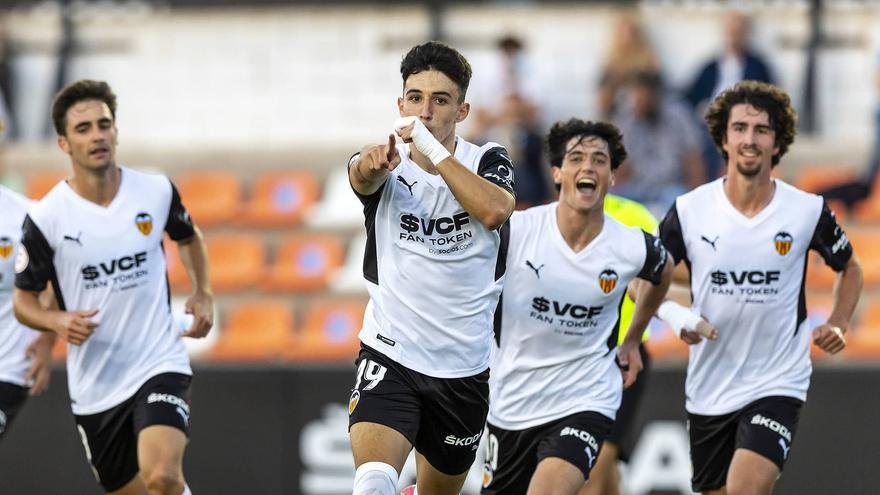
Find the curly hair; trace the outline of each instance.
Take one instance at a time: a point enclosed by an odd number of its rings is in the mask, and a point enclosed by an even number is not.
[[[52,103],[52,119],[56,133],[60,136],[66,136],[66,113],[69,108],[82,101],[91,100],[99,100],[107,105],[114,120],[117,106],[116,101],[116,96],[105,81],[80,80],[70,84],[57,93]]]
[[[726,162],[729,158],[727,152],[723,148],[731,109],[738,104],[747,104],[768,114],[769,122],[775,133],[775,145],[780,149],[772,158],[772,166],[776,166],[795,139],[797,123],[797,116],[792,106],[790,96],[779,88],[771,84],[750,80],[740,82],[718,95],[707,109],[705,115],[705,120],[714,142]]]
[[[608,143],[612,171],[616,170],[622,162],[626,159],[627,155],[623,142],[623,137],[619,129],[612,124],[604,122],[585,121],[573,118],[566,122],[558,122],[553,125],[547,136],[546,145],[549,162],[551,167],[561,167],[565,156],[568,151],[567,144],[573,137],[578,137],[582,140],[589,137],[598,137]]]

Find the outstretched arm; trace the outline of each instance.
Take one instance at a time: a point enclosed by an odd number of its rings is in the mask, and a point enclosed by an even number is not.
[[[185,304],[185,313],[193,315],[193,322],[191,326],[182,336],[200,338],[207,336],[213,324],[213,294],[210,283],[208,261],[204,239],[199,229],[194,226],[195,235],[185,240],[179,242],[180,259],[187,273],[193,289],[193,293],[187,300]]]
[[[834,289],[834,298],[832,310],[827,322],[815,328],[813,332],[813,340],[816,345],[828,353],[834,354],[845,348],[846,344],[844,334],[849,327],[851,318],[859,299],[863,283],[863,275],[861,266],[857,257],[853,255],[842,270],[838,274]]]

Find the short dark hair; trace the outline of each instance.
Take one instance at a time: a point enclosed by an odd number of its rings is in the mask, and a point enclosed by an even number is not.
[[[736,104],[747,104],[768,114],[769,122],[775,133],[775,145],[779,147],[779,152],[772,157],[772,165],[776,166],[794,140],[796,134],[797,116],[788,94],[776,86],[762,82],[749,80],[739,82],[716,97],[706,111],[705,120],[714,142],[726,162],[729,158],[723,147],[731,110]]]
[[[54,98],[52,106],[52,118],[56,133],[60,136],[66,135],[66,113],[69,108],[82,101],[91,100],[99,100],[107,105],[115,123],[116,101],[116,96],[105,81],[80,80],[68,85],[58,92]]]
[[[583,140],[590,137],[597,137],[608,143],[612,171],[616,170],[626,158],[627,154],[623,142],[623,137],[619,129],[612,124],[604,122],[585,121],[573,118],[566,122],[558,122],[553,125],[547,136],[546,144],[549,162],[552,167],[560,167],[568,150],[567,145],[572,138],[579,137]]]
[[[435,70],[444,74],[458,86],[461,94],[458,102],[463,102],[472,74],[471,66],[461,53],[445,44],[437,41],[430,41],[414,47],[403,57],[400,68],[404,86],[411,75],[428,70]]]

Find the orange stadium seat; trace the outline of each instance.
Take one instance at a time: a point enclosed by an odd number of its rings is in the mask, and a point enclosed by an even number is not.
[[[859,323],[856,328],[847,334],[847,346],[843,352],[843,355],[851,359],[858,360],[875,360],[880,359],[880,301],[875,299],[869,302],[866,310],[864,311]]]
[[[256,360],[276,358],[292,337],[294,326],[294,313],[287,302],[278,300],[242,301],[230,311],[223,331],[216,345],[210,351],[207,357],[218,360]]]
[[[313,174],[307,171],[288,171],[282,172],[266,173],[257,177],[252,189],[252,195],[250,201],[245,206],[241,222],[246,225],[266,227],[292,225],[298,223],[317,200],[319,187],[316,179]]]
[[[683,341],[664,323],[659,328],[652,323],[651,330],[651,336],[645,345],[652,358],[659,361],[676,362],[687,361],[688,357],[688,344]]]
[[[319,299],[312,302],[308,307],[301,333],[297,337],[285,350],[284,357],[294,360],[307,361],[352,360],[356,358],[360,344],[357,336],[362,326],[366,303],[365,299]]]
[[[163,245],[165,252],[166,261],[168,273],[168,281],[172,291],[182,292],[191,290],[186,271],[180,259],[177,242],[173,241],[166,235],[164,239]]]
[[[242,197],[241,184],[234,173],[225,171],[203,171],[186,174],[175,181],[183,203],[189,212],[195,223],[200,226],[212,226],[231,221],[239,215],[241,207]]]
[[[264,275],[265,269],[266,249],[262,241],[258,236],[247,234],[229,234],[207,237],[207,247],[212,286],[218,292],[238,291],[255,287]]]
[[[38,200],[42,198],[62,180],[71,175],[65,171],[53,171],[51,172],[44,172],[28,177],[25,188],[25,195],[31,199]]]
[[[302,234],[289,237],[282,241],[275,260],[263,284],[264,289],[272,291],[311,291],[323,289],[327,286],[328,279],[342,264],[344,256],[344,248],[340,239],[335,236],[327,234]]]
[[[822,164],[806,165],[799,169],[794,180],[794,185],[800,189],[810,192],[816,193],[827,188],[848,182],[856,179],[857,175],[855,171],[855,167],[851,165],[830,163],[828,164]]]
[[[66,341],[60,338],[57,338],[54,345],[52,349],[52,359],[57,362],[62,362],[66,361],[68,350],[68,345]]]

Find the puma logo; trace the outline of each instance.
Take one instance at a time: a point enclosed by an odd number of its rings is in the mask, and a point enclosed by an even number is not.
[[[716,252],[716,244],[715,244],[719,238],[719,236],[716,236],[714,240],[710,240],[706,237],[701,235],[701,240],[707,243],[712,246],[714,252],[715,250]]]
[[[589,467],[591,470],[593,466],[596,459],[595,455],[589,447],[585,447],[585,453],[587,454],[588,458]]]
[[[69,241],[74,242],[81,246],[82,246],[82,244],[80,240],[81,235],[81,231],[76,235],[78,236],[74,237],[69,235],[64,235],[63,237],[63,241]]]
[[[404,177],[399,175],[397,177],[397,181],[400,182],[405,185],[408,189],[412,197],[413,195],[412,187],[416,184],[419,182],[415,180],[412,184],[408,183]]]
[[[779,438],[781,439],[777,439],[780,446],[783,450],[783,459],[787,459],[789,453],[790,447],[787,447],[783,439]]]
[[[526,260],[525,264],[535,272],[537,278],[540,279],[540,275],[539,271],[546,265],[543,264],[539,267],[536,268],[530,261]]]

